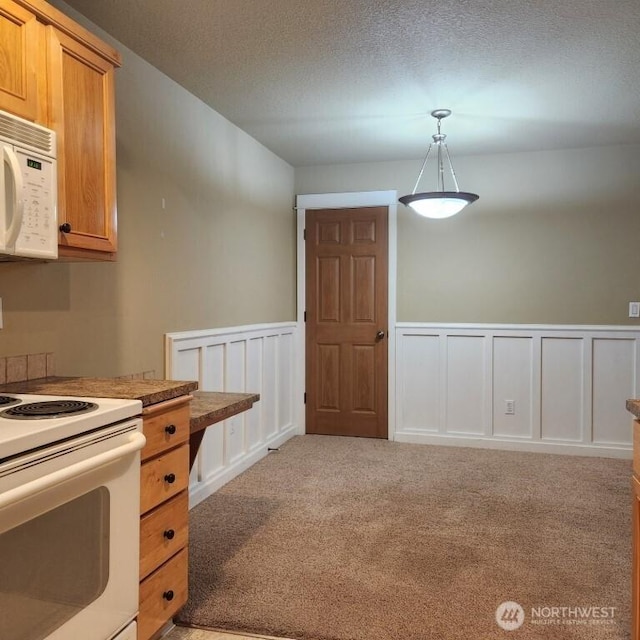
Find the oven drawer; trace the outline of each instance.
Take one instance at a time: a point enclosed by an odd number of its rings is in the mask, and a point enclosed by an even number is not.
[[[141,455],[143,461],[156,455],[167,449],[171,448],[188,441],[190,428],[190,395],[187,400],[182,399],[164,402],[143,411],[143,431],[147,441]]]
[[[140,585],[140,599],[138,621],[138,640],[146,640],[167,623],[187,601],[188,569],[188,555],[186,547],[177,554],[165,564],[145,579]]]
[[[145,513],[162,502],[176,495],[187,488],[189,479],[189,445],[185,444],[158,457],[143,463],[141,469],[141,487],[140,501],[141,513]]]
[[[182,548],[186,546],[188,541],[188,491],[183,491],[179,495],[143,516],[140,523],[140,579],[144,578],[160,565]]]

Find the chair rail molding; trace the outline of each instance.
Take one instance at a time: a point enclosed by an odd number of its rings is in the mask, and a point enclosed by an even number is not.
[[[632,449],[632,421],[625,407],[625,400],[639,396],[640,366],[640,330],[627,326],[474,324],[403,323],[396,324],[396,424],[395,441],[484,447],[570,454],[630,458]]]
[[[170,333],[165,335],[165,375],[167,379],[199,381],[199,390],[260,393],[260,400],[250,410],[208,427],[191,473],[189,491],[191,508],[266,455],[269,449],[278,447],[292,436],[302,433],[295,418],[294,399],[296,358],[295,354],[297,323],[286,322]]]

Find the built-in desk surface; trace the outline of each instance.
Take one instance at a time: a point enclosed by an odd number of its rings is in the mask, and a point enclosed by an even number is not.
[[[250,409],[254,403],[260,400],[260,395],[253,393],[237,393],[194,391],[191,406],[190,431],[190,468],[192,467],[203,437],[207,427]]]

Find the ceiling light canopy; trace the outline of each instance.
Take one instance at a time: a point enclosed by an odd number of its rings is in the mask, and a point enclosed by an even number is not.
[[[437,133],[432,136],[433,142],[429,146],[415,185],[411,194],[400,197],[399,201],[405,205],[410,207],[418,214],[426,217],[438,219],[451,217],[479,198],[477,194],[460,191],[447,146],[446,141],[446,135],[441,133],[441,120],[451,115],[451,111],[447,109],[438,109],[431,112],[431,116],[437,119]],[[435,145],[437,152],[437,191],[416,193],[419,184],[424,172],[431,150]],[[445,155],[455,190],[446,192],[444,184],[444,157]]]

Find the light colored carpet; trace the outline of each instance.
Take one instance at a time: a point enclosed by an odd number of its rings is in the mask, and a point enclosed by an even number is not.
[[[191,510],[190,600],[179,616],[180,623],[310,640],[547,639],[623,640],[629,637],[631,528],[630,461],[475,449],[413,445],[377,440],[320,436],[297,436]],[[495,621],[496,607],[505,600],[519,603],[526,617],[517,631],[502,630]]]

